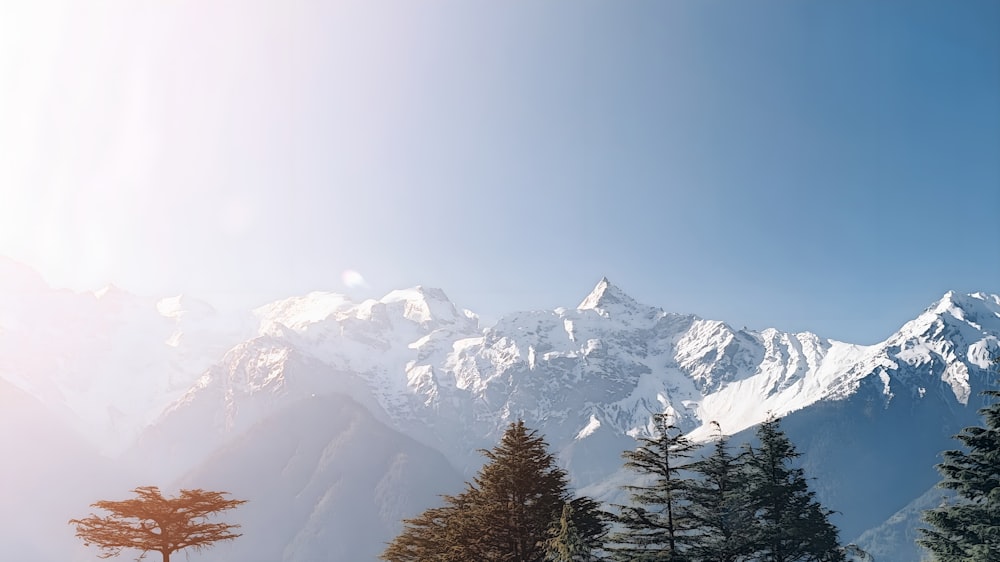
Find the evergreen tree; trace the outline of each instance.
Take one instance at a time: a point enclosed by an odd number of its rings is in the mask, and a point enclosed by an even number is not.
[[[995,399],[992,403],[979,411],[985,422],[985,426],[965,427],[955,438],[962,442],[966,450],[951,450],[943,452],[944,462],[936,466],[943,477],[938,486],[957,491],[957,501],[924,512],[923,517],[933,528],[918,529],[922,536],[917,542],[932,552],[938,562],[1000,562],[1000,399],[1000,391],[986,391],[982,394]],[[1000,363],[1000,357],[994,361]]]
[[[457,496],[442,496],[448,506],[428,509],[416,518],[404,520],[404,531],[391,542],[381,556],[382,559],[394,562],[465,562],[473,548],[471,533],[464,532],[467,528],[463,510],[467,507],[464,494]]]
[[[553,532],[553,536],[546,541],[546,562],[592,562],[597,560],[592,548],[581,536],[575,525],[573,517],[574,511],[572,503],[565,503],[561,516]]]
[[[747,559],[752,550],[751,539],[754,535],[756,523],[747,493],[746,454],[733,454],[727,437],[720,433],[711,454],[687,467],[696,476],[689,485],[690,513],[695,529],[689,556],[692,561],[717,562],[735,562]]]
[[[616,545],[612,549],[617,559],[632,561],[662,561],[679,562],[687,560],[685,553],[691,545],[692,521],[688,496],[689,481],[681,476],[684,465],[682,460],[690,457],[697,446],[685,438],[679,429],[671,425],[666,415],[656,414],[653,419],[658,431],[655,438],[639,438],[641,444],[637,449],[623,452],[625,467],[651,479],[647,485],[634,484],[623,487],[629,494],[632,505],[620,506],[616,520],[624,528],[609,540]]]
[[[831,512],[820,505],[810,490],[803,469],[789,467],[788,463],[799,456],[794,446],[780,429],[778,419],[772,418],[760,425],[757,434],[760,444],[758,450],[747,449],[748,504],[754,510],[757,521],[751,536],[754,553],[753,558],[765,562],[840,562],[846,559],[844,553],[839,547],[836,527],[829,522]]]
[[[603,511],[599,502],[587,496],[580,496],[570,501],[572,523],[583,543],[591,552],[604,551],[611,515]]]
[[[458,496],[444,496],[445,507],[428,510],[416,518],[404,521],[404,531],[390,543],[380,558],[392,562],[428,561],[447,562],[469,561],[542,562],[545,558],[547,542],[556,528],[566,503],[572,504],[572,522],[583,545],[599,543],[607,528],[597,503],[587,498],[579,498],[571,503],[566,472],[557,466],[543,439],[519,421],[510,425],[496,448],[482,452],[489,461]]]

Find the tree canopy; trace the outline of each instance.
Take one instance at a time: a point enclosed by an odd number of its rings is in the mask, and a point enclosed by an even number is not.
[[[602,513],[599,503],[588,497],[569,498],[566,472],[558,468],[543,439],[520,422],[512,423],[495,449],[482,451],[489,461],[460,495],[443,496],[445,505],[426,510],[416,518],[404,520],[404,529],[388,546],[380,558],[389,562],[585,562],[608,559],[636,562],[843,562],[849,557],[871,558],[854,545],[839,546],[837,528],[828,520],[832,513],[818,502],[802,469],[792,465],[799,454],[774,417],[757,428],[757,444],[733,451],[728,438],[720,433],[709,455],[697,455],[700,446],[689,441],[666,415],[654,415],[655,435],[639,439],[638,448],[624,452],[625,466],[638,476],[624,487],[631,503],[619,506],[615,517]],[[617,524],[614,535],[607,536],[609,519]]]
[[[574,510],[572,503],[565,503],[563,509],[562,514],[554,529],[554,534],[545,542],[546,552],[546,562],[593,562],[597,559],[593,551],[593,546],[584,541],[573,519]]]
[[[789,466],[790,462],[800,455],[782,430],[778,418],[772,418],[760,425],[756,433],[760,443],[757,449],[747,448],[747,503],[756,514],[756,520],[750,534],[755,559],[765,562],[839,562],[845,560],[845,553],[838,543],[838,531],[828,520],[832,512],[821,506],[810,489],[803,470]]]
[[[558,467],[543,438],[519,421],[509,426],[498,445],[494,449],[481,451],[489,459],[463,493],[453,496],[443,496],[445,506],[427,510],[416,518],[405,520],[403,532],[390,543],[380,558],[392,562],[438,561],[443,562],[487,561],[542,562],[561,529],[559,524],[566,505],[570,505],[570,527],[575,535],[573,548],[575,556],[600,545],[606,527],[596,503],[588,498],[571,499],[566,472]]]
[[[751,538],[755,533],[756,522],[748,493],[748,478],[746,463],[748,456],[747,452],[734,453],[731,448],[729,438],[721,434],[721,428],[711,453],[687,466],[694,476],[689,485],[688,496],[691,502],[689,511],[695,527],[690,553],[690,559],[718,562],[738,562],[746,559],[753,549]]]
[[[111,513],[105,516],[92,514],[82,519],[71,519],[69,523],[76,526],[76,536],[82,539],[87,546],[94,545],[101,549],[101,559],[116,556],[124,549],[140,550],[140,560],[149,552],[160,552],[163,562],[169,562],[172,553],[189,548],[200,550],[220,541],[232,540],[242,535],[235,532],[240,525],[209,521],[209,518],[220,512],[236,508],[246,501],[227,498],[228,492],[207,491],[200,489],[185,489],[175,498],[165,498],[154,485],[134,488],[135,498],[119,501],[98,501],[91,506]]]
[[[689,479],[681,476],[685,460],[692,455],[697,446],[686,439],[678,428],[670,424],[667,415],[657,413],[653,418],[657,433],[654,437],[639,437],[640,444],[637,449],[623,452],[625,467],[651,480],[624,486],[630,497],[631,504],[619,506],[619,514],[616,519],[623,529],[611,537],[616,558],[629,561],[652,560],[675,561],[686,560],[684,553],[689,549],[694,522],[690,515]]]

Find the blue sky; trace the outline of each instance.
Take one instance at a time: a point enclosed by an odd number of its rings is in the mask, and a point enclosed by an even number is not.
[[[53,285],[87,291],[111,282],[142,295],[192,293],[231,307],[317,290],[345,291],[361,299],[415,284],[442,287],[456,303],[491,319],[510,310],[575,306],[604,274],[641,302],[759,329],[805,330],[861,344],[881,340],[948,290],[1000,292],[1000,3],[992,2],[720,2],[420,2],[109,1],[84,4],[68,1],[22,2],[0,28],[0,253],[36,267]],[[360,271],[368,286],[345,287],[343,271]]]

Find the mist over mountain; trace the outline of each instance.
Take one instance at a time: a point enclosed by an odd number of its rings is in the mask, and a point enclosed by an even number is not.
[[[833,509],[844,540],[907,537],[916,520],[907,516],[938,479],[933,466],[960,427],[976,423],[981,391],[994,381],[989,359],[1000,351],[1000,296],[947,293],[877,345],[860,346],[810,333],[748,330],[639,303],[605,278],[576,307],[508,313],[488,327],[437,289],[417,287],[358,302],[337,293],[316,292],[271,303],[243,315],[229,316],[186,296],[147,300],[113,287],[95,294],[51,290],[32,271],[0,258],[0,403],[6,404],[0,447],[13,453],[6,480],[20,506],[49,481],[67,487],[53,504],[33,510],[10,545],[24,560],[89,559],[64,521],[85,514],[92,500],[123,498],[138,485],[223,488],[250,502],[229,516],[244,525],[245,537],[191,559],[308,561],[372,559],[399,529],[399,521],[437,503],[436,494],[454,492],[483,464],[478,449],[492,447],[508,423],[521,419],[544,435],[581,492],[613,500],[626,478],[619,455],[652,430],[651,415],[665,411],[695,440],[710,440],[714,422],[740,441],[769,415],[780,415],[824,504]],[[3,519],[16,518],[16,509],[7,506]]]
[[[377,422],[365,408],[342,394],[311,397],[289,405],[267,417],[229,441],[178,481],[180,487],[230,490],[234,497],[253,498],[232,517],[240,519],[244,538],[212,549],[214,559],[239,560],[374,560],[384,548],[384,543],[399,531],[401,521],[437,502],[439,494],[460,492],[463,478],[441,454]]]

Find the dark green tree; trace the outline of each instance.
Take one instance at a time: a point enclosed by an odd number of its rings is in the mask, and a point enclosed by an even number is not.
[[[443,497],[447,506],[428,510],[416,518],[404,521],[404,530],[388,546],[380,558],[392,562],[427,561],[453,562],[479,561],[542,562],[545,558],[547,541],[552,538],[566,503],[573,505],[572,522],[584,545],[599,544],[606,529],[602,514],[593,500],[583,497],[571,502],[566,471],[558,467],[543,438],[519,421],[510,425],[495,449],[482,451],[489,461],[460,495]]]
[[[1000,399],[1000,391],[989,390],[982,393],[994,400],[979,411],[986,425],[965,427],[955,438],[963,443],[965,450],[951,450],[943,452],[944,461],[936,467],[943,476],[938,486],[956,491],[957,497],[955,501],[924,512],[923,518],[932,528],[920,528],[921,538],[916,542],[930,551],[938,562],[1000,562]]]
[[[576,527],[573,518],[574,511],[572,503],[565,503],[563,509],[562,514],[553,531],[551,537],[546,542],[546,562],[592,562],[598,560],[591,545],[585,541]]]
[[[747,453],[734,454],[730,446],[728,437],[722,435],[720,430],[711,454],[689,465],[689,469],[694,477],[689,485],[688,496],[691,502],[689,512],[694,526],[693,543],[689,551],[689,557],[692,561],[731,562],[746,560],[753,551],[751,539],[756,533],[756,522],[749,498],[746,465]]]
[[[839,546],[837,528],[829,522],[830,511],[822,507],[809,487],[803,469],[788,466],[799,455],[794,446],[780,428],[778,419],[773,417],[758,427],[757,436],[760,442],[758,449],[747,448],[747,490],[750,507],[755,511],[756,523],[751,537],[753,552],[752,559],[764,562],[840,562],[846,559],[844,552]]]
[[[679,562],[687,560],[685,553],[691,547],[693,522],[690,513],[689,480],[683,477],[684,460],[691,457],[697,446],[686,439],[678,428],[670,424],[668,416],[657,414],[652,418],[657,432],[654,438],[640,437],[640,447],[623,453],[626,468],[638,473],[645,483],[627,485],[622,488],[629,493],[631,505],[619,506],[619,513],[615,520],[623,528],[610,538],[615,559],[633,561],[660,561]]]
[[[464,494],[457,496],[443,496],[446,506],[426,510],[416,518],[404,520],[404,530],[388,546],[381,556],[382,559],[394,562],[463,562],[475,546],[471,536],[467,529],[466,521],[463,515],[463,509],[467,507]]]

